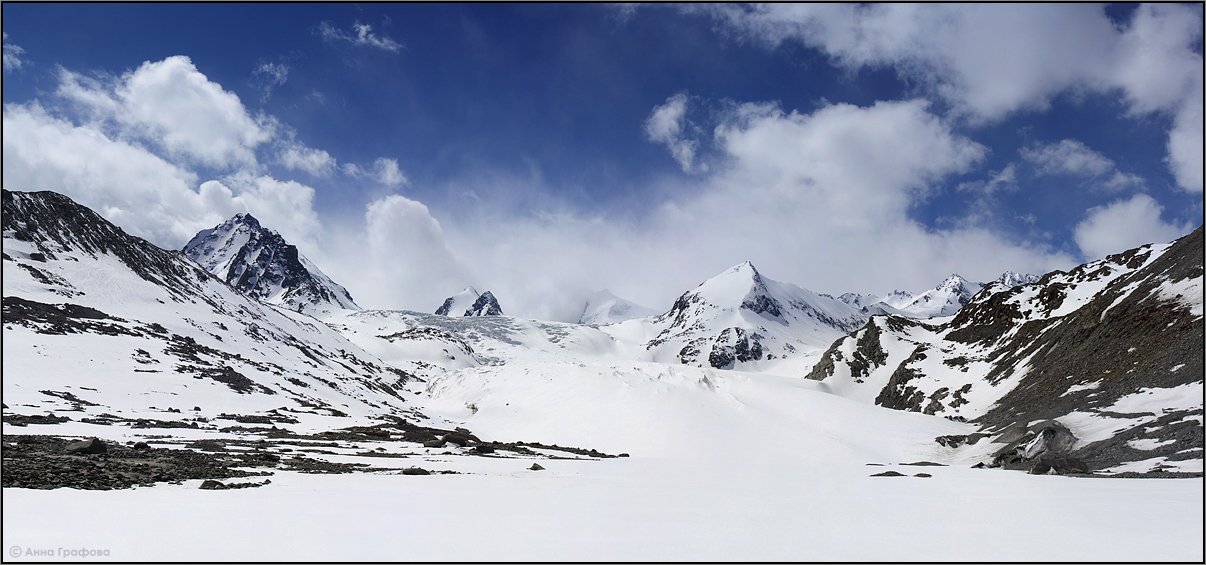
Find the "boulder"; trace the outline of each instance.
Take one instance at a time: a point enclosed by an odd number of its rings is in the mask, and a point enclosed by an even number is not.
[[[91,438],[89,439],[70,443],[65,446],[66,453],[83,454],[103,454],[107,452],[107,447],[99,438]]]
[[[538,471],[545,470],[545,468],[537,463],[533,463],[533,465],[528,469],[534,471]]]
[[[873,477],[902,477],[907,475],[898,472],[889,470],[871,475],[869,476]]]
[[[207,490],[223,490],[229,488],[225,484],[216,480],[205,480],[199,487],[200,489]]]
[[[427,470],[420,467],[409,467],[402,470],[403,475],[429,475],[432,473]]]
[[[471,443],[470,437],[466,434],[459,432],[452,432],[447,434],[443,438],[443,442],[448,443],[452,443],[461,447],[465,447]]]

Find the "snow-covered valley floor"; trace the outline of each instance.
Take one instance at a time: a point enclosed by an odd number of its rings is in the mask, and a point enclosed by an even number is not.
[[[425,395],[415,397],[427,414],[468,428],[483,439],[531,441],[629,453],[631,457],[599,460],[538,459],[543,471],[527,470],[535,459],[516,456],[465,456],[457,446],[432,450],[396,441],[328,449],[314,457],[335,462],[363,462],[389,471],[316,475],[278,469],[264,487],[233,490],[199,490],[200,480],[112,491],[4,489],[5,549],[104,549],[113,560],[919,560],[1202,561],[1203,479],[1121,479],[1033,476],[1018,472],[970,468],[966,452],[958,456],[933,442],[935,435],[969,432],[969,426],[932,416],[888,410],[828,394],[819,383],[793,378],[638,362],[540,363],[464,369],[427,383]],[[216,432],[95,426],[74,421],[50,426],[4,427],[6,447],[17,434],[94,435],[117,443],[173,434],[181,438],[222,437]],[[404,476],[396,469],[410,465],[462,473],[453,475]],[[364,457],[354,453],[378,446],[406,458]],[[871,477],[891,469],[907,476]],[[902,465],[930,460],[947,466]]]
[[[544,472],[523,471],[519,464],[479,470],[479,474],[440,476],[277,474],[269,488],[206,492],[191,484],[120,491],[37,491],[6,488],[4,503],[6,546],[110,549],[110,558],[120,560],[662,560],[811,560],[1202,561],[1202,480],[1092,480],[942,467],[902,468],[933,473],[933,478],[871,478],[866,467],[843,465],[799,465],[768,461],[733,461],[728,465],[686,460],[633,458],[600,462],[552,462]]]

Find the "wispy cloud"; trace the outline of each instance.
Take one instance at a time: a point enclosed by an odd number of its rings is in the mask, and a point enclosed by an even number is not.
[[[3,72],[9,72],[21,69],[26,63],[22,57],[26,51],[23,48],[13,43],[9,43],[7,33],[3,33]]]
[[[399,166],[395,159],[382,157],[375,160],[370,167],[362,167],[354,163],[345,163],[341,168],[345,174],[357,178],[368,178],[387,188],[396,189],[408,184],[409,180]]]
[[[1039,175],[1076,177],[1095,187],[1111,191],[1122,191],[1132,189],[1141,189],[1145,187],[1145,181],[1137,175],[1120,171],[1113,160],[1090,148],[1080,141],[1069,139],[1065,139],[1058,142],[1045,144],[1039,143],[1021,148],[1019,152],[1023,160],[1031,164]]]
[[[371,25],[358,22],[354,23],[350,32],[335,27],[326,20],[319,24],[318,33],[325,40],[332,42],[346,42],[354,45],[372,48],[395,53],[399,52],[404,46],[390,37],[374,33]]]
[[[287,82],[290,70],[289,66],[283,62],[267,62],[261,64],[254,69],[252,73],[251,84],[261,92],[261,100],[266,101],[270,99],[274,89],[283,85]]]

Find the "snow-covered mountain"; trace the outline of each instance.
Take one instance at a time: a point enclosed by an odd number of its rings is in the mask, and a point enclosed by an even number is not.
[[[593,293],[586,299],[582,312],[577,321],[581,324],[596,325],[602,325],[651,316],[658,314],[656,310],[639,305],[614,295],[608,290],[601,290]]]
[[[181,254],[165,250],[127,234],[91,210],[59,194],[3,191],[3,249],[4,399],[9,408],[32,406],[45,411],[55,402],[86,412],[89,417],[146,418],[150,413],[161,419],[211,418],[228,413],[274,418],[366,416],[370,414],[401,414],[410,410],[401,394],[410,376],[374,358],[317,320],[246,297]]]
[[[1036,283],[1041,279],[1041,275],[1019,273],[1012,271],[1006,271],[993,282],[1012,288],[1020,285]]]
[[[183,247],[183,253],[209,271],[245,294],[266,303],[281,305],[292,310],[313,315],[325,314],[337,310],[355,310],[359,309],[346,289],[333,281],[278,233],[261,225],[251,214],[241,213],[211,229],[201,231]]]
[[[605,326],[604,330],[622,339],[644,336],[644,346],[657,361],[718,368],[734,368],[764,361],[776,361],[821,349],[833,339],[862,326],[868,315],[858,308],[834,298],[762,276],[750,262],[744,262],[702,283],[696,288],[680,296],[669,311],[658,316]]]
[[[1011,450],[1020,440],[1041,442],[1036,425],[1043,425],[1057,437],[1066,437],[1066,453],[1094,469],[1109,468],[1134,470],[1173,469],[1202,458],[1203,332],[1203,234],[1202,227],[1171,244],[1151,244],[1009,288],[994,283],[993,292],[981,292],[947,322],[936,325],[894,316],[876,317],[856,333],[835,342],[809,375],[838,394],[888,407],[975,421],[982,429],[972,436],[946,439],[948,445],[972,443],[989,459],[1005,465],[1034,462]],[[946,296],[962,296],[957,284],[952,284]],[[976,440],[993,435],[1005,446]]]
[[[446,299],[434,314],[453,317],[470,316],[504,316],[503,310],[490,290],[480,294],[475,288],[469,286],[458,293]]]
[[[984,285],[969,281],[957,274],[952,274],[941,282],[938,286],[917,295],[898,309],[910,317],[917,318],[927,318],[949,316],[959,311]]]

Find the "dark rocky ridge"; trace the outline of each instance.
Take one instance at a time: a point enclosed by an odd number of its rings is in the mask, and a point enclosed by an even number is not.
[[[833,377],[843,365],[842,377],[862,384],[870,371],[879,375],[877,404],[896,409],[944,415],[954,418],[973,388],[1009,386],[992,406],[972,416],[981,429],[978,437],[1007,435],[1008,430],[1037,421],[1051,421],[1075,412],[1117,418],[1144,416],[1155,421],[1128,428],[1105,440],[1081,443],[1059,456],[1069,459],[1043,463],[1058,471],[1078,468],[1078,461],[1090,469],[1106,468],[1125,462],[1165,457],[1170,461],[1202,458],[1203,427],[1188,417],[1201,416],[1203,406],[1132,415],[1112,413],[1109,409],[1121,398],[1144,389],[1165,389],[1203,381],[1203,317],[1190,312],[1189,307],[1157,291],[1161,286],[1203,277],[1203,229],[1199,227],[1149,262],[1155,248],[1146,245],[1065,272],[1055,271],[1032,283],[1006,289],[985,287],[948,324],[935,326],[890,316],[874,318],[864,329],[834,343],[807,377],[818,381]],[[958,390],[933,384],[920,366],[928,356],[937,356],[943,364],[967,375]],[[1115,276],[1085,303],[1066,315],[1053,316],[1078,286],[1109,276]],[[888,360],[882,353],[880,329],[917,344],[910,356]],[[969,438],[947,438],[939,443],[955,446],[976,441]],[[1127,442],[1150,439],[1154,449],[1136,449]],[[1027,459],[1023,465],[1040,466],[1038,459]],[[853,358],[842,353],[854,349]]]

